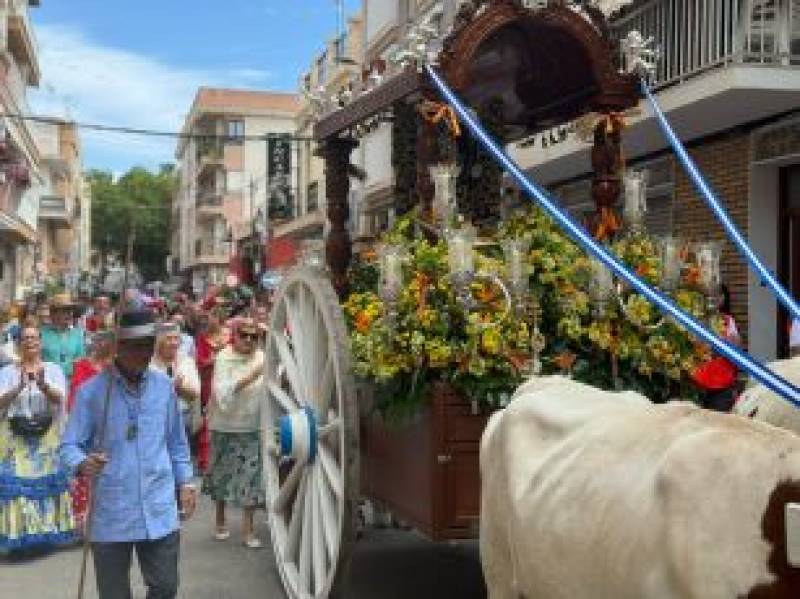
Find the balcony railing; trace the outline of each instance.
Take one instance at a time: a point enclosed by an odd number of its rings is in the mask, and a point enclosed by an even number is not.
[[[198,207],[222,208],[223,204],[223,195],[212,192],[202,194],[198,197],[197,202]]]
[[[35,36],[29,13],[29,0],[7,0],[6,4],[8,17],[9,49],[17,60],[27,64],[31,70],[31,84],[38,84],[39,67],[38,60],[39,53],[38,42]]]
[[[613,31],[622,39],[630,31],[637,30],[646,38],[652,38],[661,53],[653,81],[654,87],[663,87],[684,80],[713,68],[735,63],[780,66],[800,65],[800,0],[651,0],[615,19],[612,24]]]

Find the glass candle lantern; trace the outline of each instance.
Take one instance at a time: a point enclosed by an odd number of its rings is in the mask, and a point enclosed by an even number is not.
[[[403,249],[400,245],[394,244],[387,244],[381,247],[379,255],[381,286],[382,290],[391,293],[398,291],[402,286],[402,273]]]
[[[507,278],[513,291],[516,293],[524,292],[527,285],[530,272],[530,267],[526,259],[526,255],[529,247],[529,242],[524,239],[518,238],[505,240],[502,245],[505,256]]]
[[[604,315],[606,306],[614,292],[614,282],[612,273],[603,262],[596,258],[591,260],[591,295],[595,308],[595,312],[600,316]]]
[[[681,257],[682,243],[680,239],[668,235],[660,240],[661,283],[662,288],[670,291],[676,289],[680,281],[681,271],[683,266]]]
[[[447,234],[448,254],[448,260],[450,271],[452,275],[461,275],[469,273],[474,273],[473,249],[477,236],[475,228],[469,224],[464,224],[459,229],[454,229]]]
[[[624,179],[624,196],[623,217],[629,231],[633,233],[638,233],[644,230],[644,220],[647,207],[647,199],[648,172],[645,170],[635,171],[631,170],[626,172]]]
[[[721,245],[719,242],[711,241],[698,244],[695,249],[696,261],[699,277],[699,283],[704,292],[710,295],[718,294],[721,286],[721,273],[720,269]]]
[[[450,225],[456,210],[456,185],[459,169],[458,165],[454,163],[441,163],[430,167],[430,173],[435,189],[433,204],[433,214],[434,222],[438,224],[442,229],[447,229]]]

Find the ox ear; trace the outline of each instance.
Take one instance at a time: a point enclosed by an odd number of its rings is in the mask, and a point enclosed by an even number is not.
[[[786,509],[785,519],[786,527],[786,537],[787,559],[790,566],[794,568],[800,568],[800,503],[786,503]]]

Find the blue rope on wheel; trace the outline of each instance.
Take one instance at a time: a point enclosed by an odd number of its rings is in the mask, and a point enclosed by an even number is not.
[[[614,274],[623,279],[634,289],[696,336],[712,346],[717,353],[728,359],[765,386],[800,409],[800,389],[768,369],[737,347],[708,330],[698,321],[675,305],[669,298],[640,279],[604,247],[596,242],[589,233],[562,211],[548,193],[531,181],[499,145],[483,128],[478,121],[431,66],[426,64],[425,70],[441,95],[455,110],[459,117],[479,142],[516,181],[531,199],[539,203],[542,207],[581,247],[604,263]]]

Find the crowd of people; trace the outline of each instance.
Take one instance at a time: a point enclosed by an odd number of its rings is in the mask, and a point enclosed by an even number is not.
[[[155,300],[130,289],[117,299],[102,295],[78,302],[65,293],[0,310],[4,342],[0,348],[0,553],[43,549],[88,539],[93,553],[100,597],[128,597],[131,552],[135,549],[146,583],[156,596],[173,597],[177,589],[177,553],[180,519],[192,515],[196,499],[195,476],[202,475],[202,489],[216,504],[216,519],[208,528],[220,542],[230,538],[226,520],[226,504],[243,507],[241,542],[250,549],[262,546],[253,528],[254,511],[264,505],[259,410],[269,300],[244,293],[226,294],[213,288],[203,300],[193,301],[183,293],[166,300]]]

